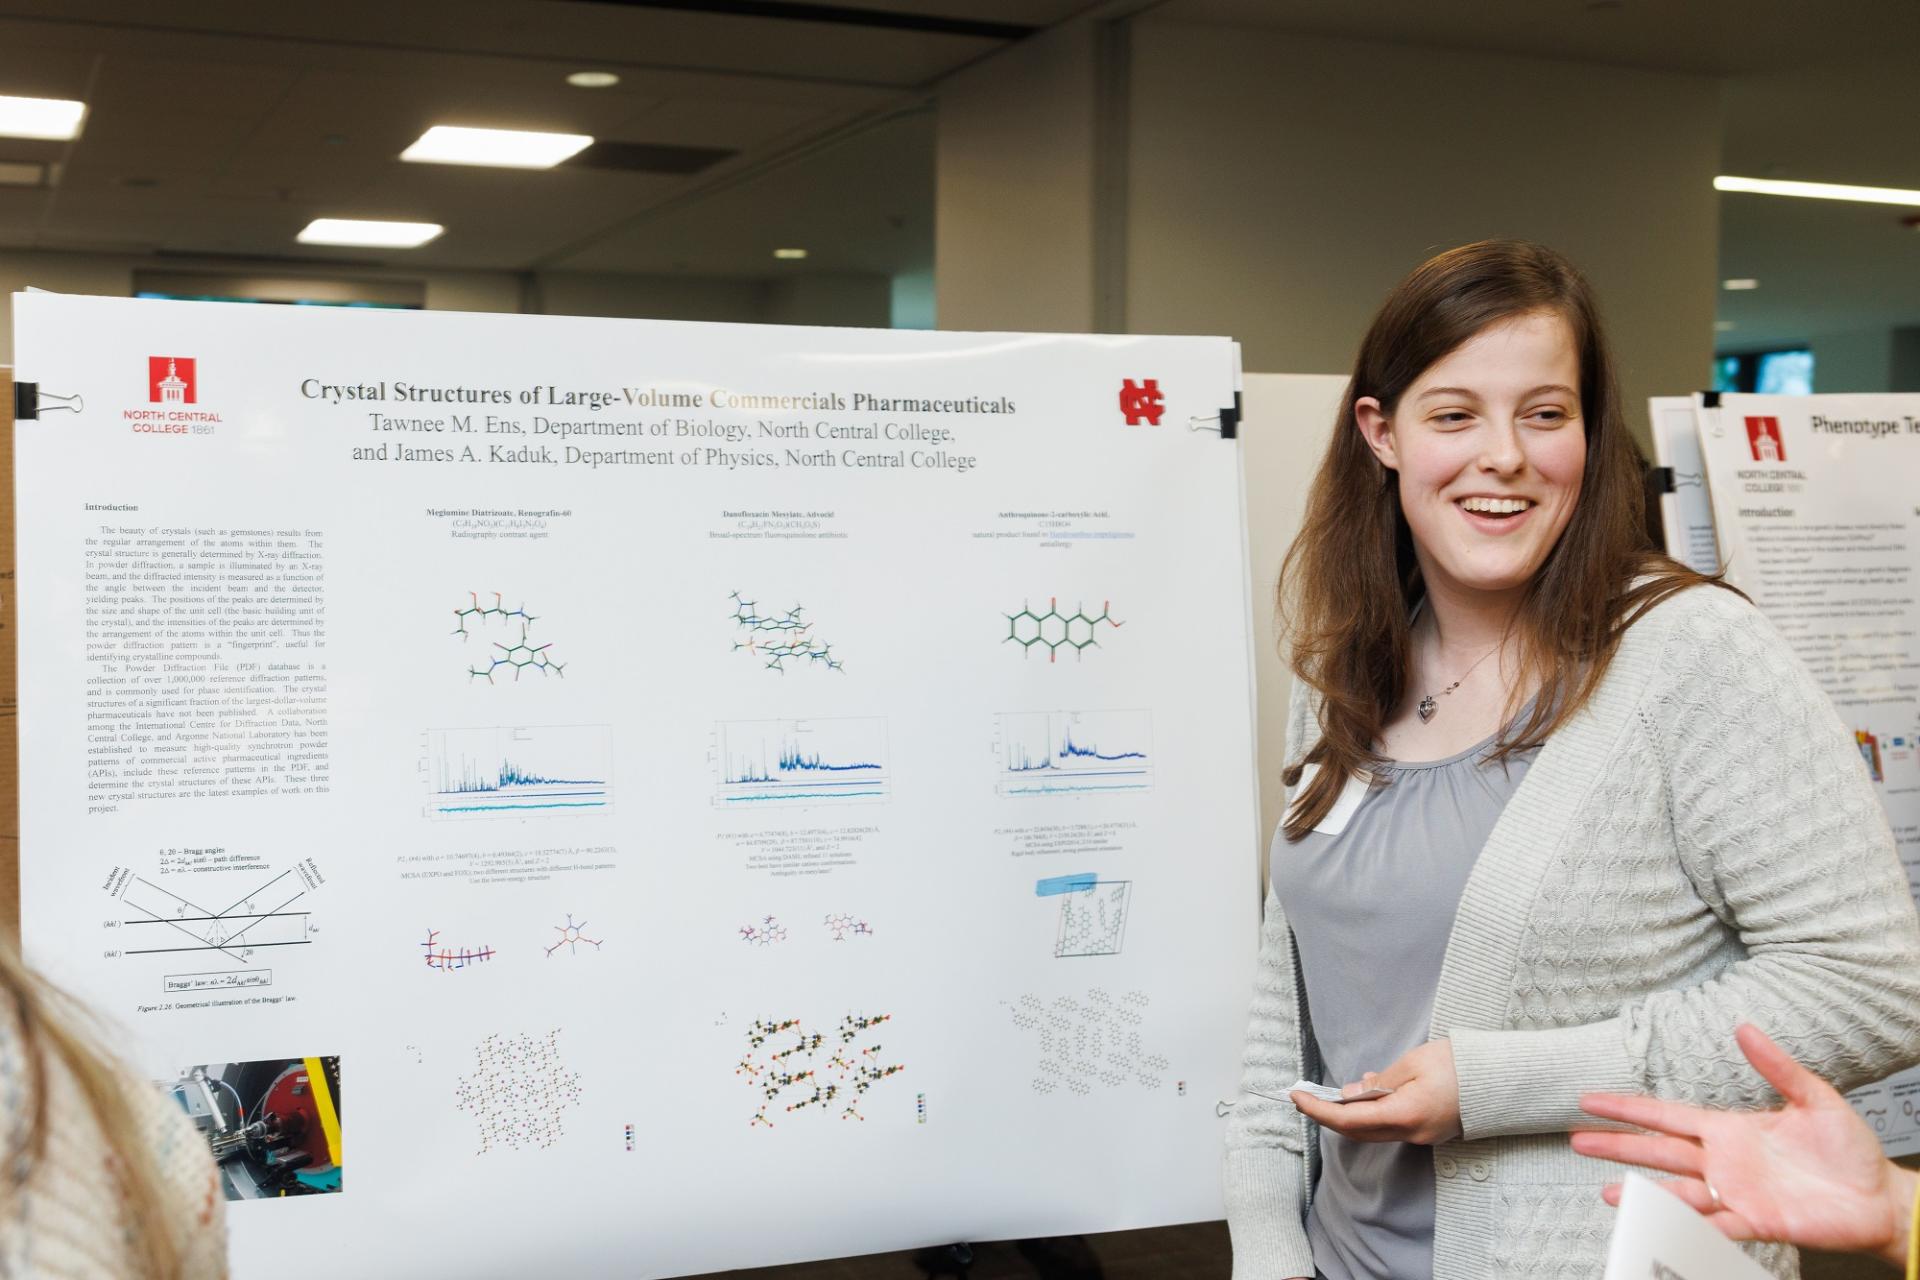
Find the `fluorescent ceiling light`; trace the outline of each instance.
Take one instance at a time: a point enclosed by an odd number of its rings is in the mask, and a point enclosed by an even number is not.
[[[1737,322],[1730,320],[1720,320],[1715,322],[1714,329],[1717,332],[1729,332],[1733,330],[1737,327]]]
[[[1721,175],[1714,179],[1715,189],[1722,191],[1802,197],[1912,206],[1920,206],[1920,190],[1752,178]]]
[[[312,221],[297,237],[299,243],[363,247],[413,248],[425,244],[441,235],[444,229],[441,224],[321,218]]]
[[[1757,289],[1759,285],[1758,280],[1753,278],[1731,278],[1723,280],[1722,285],[1723,289],[1729,291],[1748,291]]]
[[[0,136],[50,140],[70,140],[78,135],[86,110],[86,105],[78,101],[22,97],[0,96]]]
[[[567,83],[576,87],[587,88],[604,88],[613,86],[619,83],[620,77],[614,73],[603,71],[581,71],[570,74],[567,78]]]
[[[400,155],[402,161],[536,169],[551,168],[589,146],[594,141],[590,136],[434,125]]]
[[[39,187],[45,184],[47,175],[46,166],[36,163],[28,163],[8,161],[0,161],[0,186],[25,187]]]
[[[808,250],[801,248],[777,248],[773,251],[773,255],[776,259],[787,260],[798,260],[805,259],[808,255]]]

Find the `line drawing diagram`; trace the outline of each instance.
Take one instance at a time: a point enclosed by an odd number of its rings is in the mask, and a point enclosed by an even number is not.
[[[871,1029],[892,1019],[890,1014],[866,1015],[849,1013],[832,1035],[806,1031],[801,1019],[755,1020],[746,1031],[748,1049],[734,1073],[761,1096],[761,1102],[748,1127],[775,1127],[774,1115],[789,1115],[818,1108],[822,1113],[837,1106],[840,1120],[865,1120],[859,1109],[873,1087],[906,1069],[903,1064],[883,1065],[881,1043],[855,1046]]]
[[[516,1035],[489,1034],[476,1045],[474,1073],[455,1082],[455,1107],[472,1117],[479,1131],[479,1156],[498,1148],[550,1148],[564,1136],[563,1118],[567,1108],[580,1106],[582,1090],[580,1073],[567,1070],[557,1048],[558,1027],[537,1038],[524,1032]]]
[[[428,790],[427,816],[436,819],[463,819],[603,812],[612,808],[611,729],[605,725],[507,726],[427,730],[421,766]]]
[[[438,941],[439,930],[428,928],[426,939],[419,944],[424,950],[424,957],[427,967],[445,973],[451,973],[492,959],[496,953],[491,947],[484,946],[476,950],[466,947],[455,949]]]
[[[586,937],[582,932],[588,921],[574,922],[569,912],[566,917],[566,924],[553,927],[562,936],[544,951],[549,959],[562,945],[568,948],[570,954],[577,954],[578,946],[583,943],[589,944],[597,950],[601,947],[602,941]]]
[[[803,617],[805,607],[799,603],[779,614],[761,614],[757,603],[735,591],[730,593],[736,637],[732,648],[763,660],[765,668],[784,674],[789,664],[801,664],[808,667],[821,666],[832,671],[844,671],[843,664],[832,656],[832,645],[816,638],[812,633],[813,622]]]
[[[833,941],[838,942],[873,936],[873,930],[867,921],[858,918],[850,914],[837,912],[828,914],[823,922]]]
[[[1077,1096],[1091,1095],[1097,1088],[1111,1090],[1132,1082],[1149,1091],[1160,1088],[1171,1065],[1163,1055],[1146,1052],[1142,1030],[1151,1002],[1146,994],[1135,989],[1116,1000],[1104,988],[1090,988],[1082,999],[1062,995],[1047,1003],[1031,992],[1002,1005],[1008,1009],[1013,1026],[1038,1038],[1032,1090],[1045,1096],[1062,1089]]]
[[[1148,791],[1152,787],[1153,755],[1150,711],[1140,710],[1077,710],[1042,712],[1001,712],[996,718],[996,788],[1002,796],[1025,797]]]
[[[785,926],[779,924],[775,916],[767,915],[759,923],[742,926],[738,932],[743,941],[753,946],[766,947],[787,941],[789,933]]]
[[[1073,648],[1077,659],[1083,657],[1086,648],[1098,646],[1097,629],[1103,624],[1116,629],[1126,624],[1110,617],[1110,602],[1103,601],[1102,613],[1096,617],[1085,613],[1084,604],[1077,605],[1074,613],[1070,615],[1060,613],[1057,598],[1049,598],[1049,611],[1044,614],[1033,613],[1029,602],[1023,601],[1022,611],[1003,615],[1010,626],[1002,643],[1013,642],[1020,645],[1025,657],[1035,645],[1043,645],[1048,649],[1050,663],[1056,661],[1059,648]]]
[[[873,803],[885,800],[890,792],[887,721],[879,717],[846,717],[811,720],[729,721],[716,724],[712,757],[716,772],[716,804],[720,807],[754,808],[768,805]]]
[[[530,668],[543,675],[564,676],[564,665],[548,654],[554,643],[532,644],[529,631],[536,619],[523,604],[509,610],[504,605],[502,593],[494,592],[495,602],[490,606],[481,606],[477,592],[469,592],[470,605],[453,609],[459,623],[452,634],[460,637],[463,643],[478,636],[486,639],[495,620],[501,623],[510,639],[514,638],[513,625],[518,624],[517,640],[510,644],[497,640],[489,641],[494,652],[487,654],[485,665],[470,664],[467,669],[469,680],[484,678],[491,684],[500,668],[507,667],[516,681]]]
[[[1112,956],[1120,954],[1123,946],[1132,889],[1132,881],[1097,881],[1087,886],[1059,894],[1060,904],[1054,954],[1056,958]]]
[[[216,956],[243,966],[261,949],[313,945],[316,930],[302,904],[312,886],[299,868],[289,868],[263,881],[219,910],[207,908],[138,874],[128,873],[109,891],[128,911],[118,923],[128,944],[121,950],[125,956],[207,953],[194,963],[213,963]],[[269,977],[248,985],[269,985]]]

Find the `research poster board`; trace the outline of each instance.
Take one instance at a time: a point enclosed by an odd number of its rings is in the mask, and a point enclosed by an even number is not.
[[[1665,548],[1670,555],[1698,573],[1713,574],[1720,572],[1720,561],[1699,439],[1699,414],[1705,411],[1698,396],[1650,397],[1649,412],[1656,465],[1667,470],[1668,484],[1658,498]]]
[[[1910,880],[1920,894],[1920,657],[1920,603],[1913,580],[1920,565],[1920,509],[1912,479],[1920,473],[1920,395],[1827,395],[1796,397],[1727,394],[1716,409],[1701,408],[1697,435],[1706,464],[1718,542],[1729,580],[1746,592],[1782,632],[1832,698],[1879,792]],[[1851,1099],[1894,1155],[1920,1154],[1920,1069],[1856,1092]]]
[[[30,959],[127,1029],[124,1049],[227,1149],[229,1205],[237,1274],[679,1274],[958,1241],[1108,1230],[1221,1217],[1219,1100],[1234,1098],[1258,921],[1250,611],[1239,443],[1220,428],[1237,386],[1237,349],[1227,340],[862,331],[30,297],[14,298],[18,376],[85,405],[19,425],[24,942]]]

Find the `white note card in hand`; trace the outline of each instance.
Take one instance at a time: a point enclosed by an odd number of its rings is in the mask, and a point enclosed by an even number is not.
[[[1603,1280],[1768,1280],[1769,1274],[1682,1200],[1647,1178],[1630,1173],[1626,1178]]]

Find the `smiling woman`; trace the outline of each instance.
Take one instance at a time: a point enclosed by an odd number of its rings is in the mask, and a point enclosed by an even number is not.
[[[1537,245],[1489,241],[1440,254],[1395,289],[1366,335],[1279,594],[1297,684],[1284,774],[1290,806],[1276,838],[1241,1100],[1229,1129],[1225,1180],[1239,1277],[1601,1276],[1610,1221],[1597,1193],[1606,1176],[1570,1151],[1582,1092],[1606,1090],[1736,1106],[1761,1104],[1766,1089],[1730,1049],[1734,1025],[1754,1020],[1844,1089],[1920,1060],[1920,929],[1880,806],[1833,708],[1785,643],[1740,595],[1655,553],[1645,540],[1640,473],[1590,286],[1563,257]],[[1757,1251],[1776,1275],[1798,1274],[1791,1250]],[[1291,1090],[1295,1081],[1342,1086],[1344,1101]]]

